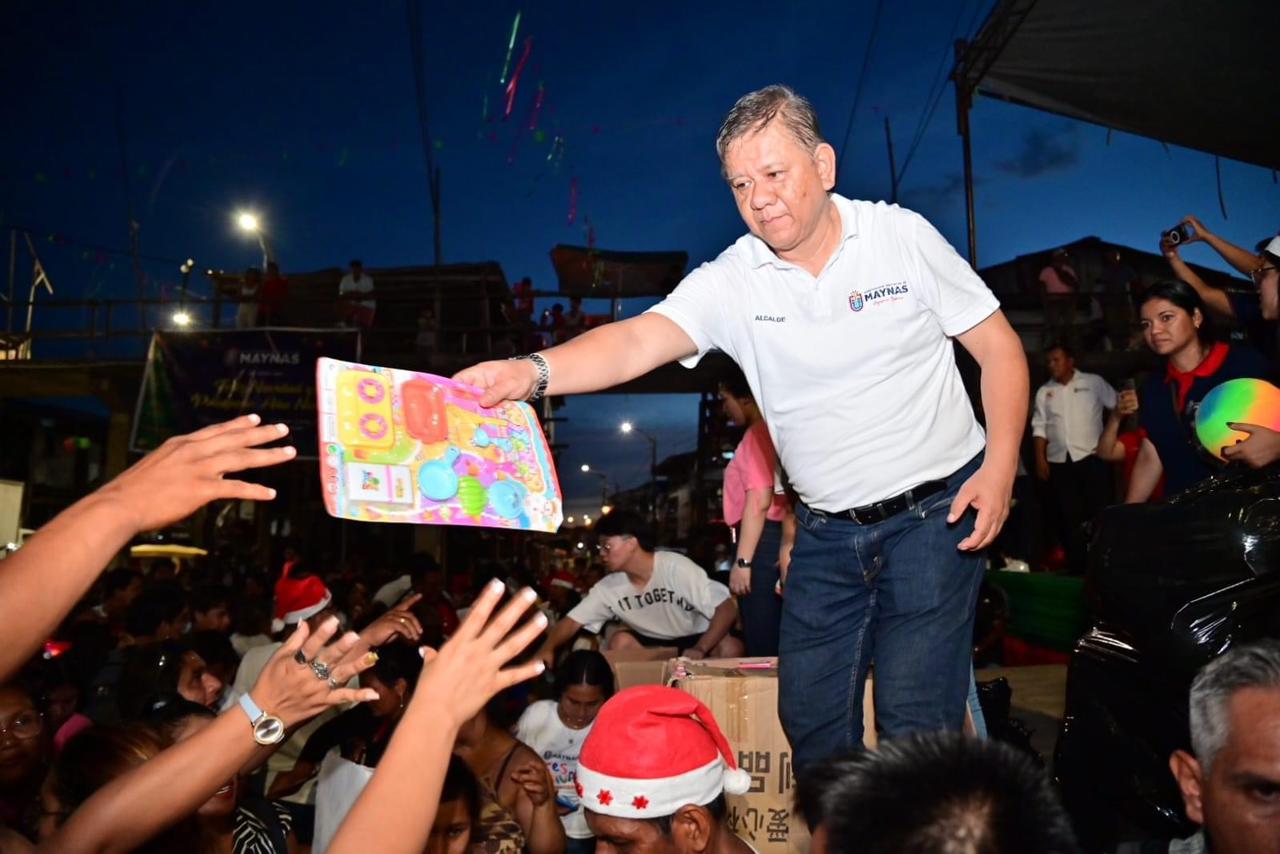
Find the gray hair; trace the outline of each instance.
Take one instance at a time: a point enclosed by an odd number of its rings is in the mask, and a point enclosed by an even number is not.
[[[1205,773],[1209,772],[1212,762],[1228,740],[1229,732],[1227,704],[1237,691],[1249,688],[1280,689],[1280,641],[1267,640],[1261,642],[1233,648],[1201,669],[1192,683],[1190,694],[1190,725],[1193,750]]]
[[[779,118],[798,144],[811,154],[824,140],[821,134],[816,113],[811,103],[788,86],[776,84],[748,93],[740,98],[726,116],[717,134],[716,147],[723,171],[726,154],[731,144],[743,137],[763,130],[775,117]]]

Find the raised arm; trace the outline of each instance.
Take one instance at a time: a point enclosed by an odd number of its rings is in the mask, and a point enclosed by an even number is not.
[[[1206,229],[1196,216],[1190,214],[1182,220],[1182,224],[1190,224],[1195,231],[1188,242],[1203,241],[1222,257],[1225,261],[1242,274],[1248,275],[1259,265],[1261,260],[1257,254],[1232,243]]]
[[[1175,276],[1189,285],[1196,291],[1209,309],[1217,314],[1230,318],[1235,318],[1234,308],[1224,290],[1210,286],[1181,259],[1179,245],[1170,243],[1162,238],[1160,247]]]
[[[444,777],[458,730],[494,695],[545,670],[539,660],[513,667],[505,667],[545,629],[547,619],[539,613],[517,628],[516,623],[537,598],[531,589],[520,592],[491,622],[490,618],[504,590],[501,582],[493,582],[485,589],[451,640],[435,655],[429,656],[412,698],[374,774],[328,848],[331,854],[420,854],[424,851],[440,798]]]
[[[92,796],[40,850],[68,854],[131,851],[173,823],[190,814],[234,776],[259,747],[245,711],[237,707],[225,712],[206,728],[108,784]],[[333,682],[343,683],[373,663],[367,656],[353,658],[350,653],[357,640],[352,632],[326,647],[338,624],[332,617],[311,635],[304,622],[274,655],[249,694],[261,710],[280,719],[286,728],[296,726],[335,705],[378,698],[372,689],[331,688],[326,680],[319,679],[310,666],[296,662],[294,655],[299,652],[310,662],[318,659],[330,664]]]
[[[602,325],[555,347],[541,351],[550,369],[549,394],[573,394],[607,389],[642,375],[660,366],[695,354],[698,350],[692,339],[673,321],[659,314],[647,313],[634,318]],[[504,400],[523,400],[528,398],[538,380],[537,368],[531,361],[519,359],[483,362],[460,372],[453,378],[484,390],[482,405],[492,406]]]
[[[713,614],[708,628],[699,639],[696,645],[690,649],[683,651],[687,658],[703,659],[712,652],[728,634],[736,622],[738,615],[738,608],[736,600],[731,597],[726,599],[717,606]]]
[[[4,561],[0,579],[0,623],[9,642],[0,647],[0,682],[17,670],[50,635],[91,586],[114,555],[139,533],[160,528],[186,517],[205,504],[218,499],[272,499],[276,490],[223,476],[236,472],[278,464],[297,456],[294,447],[260,449],[256,447],[281,438],[289,431],[284,424],[261,425],[257,415],[248,415],[170,440],[107,484],[64,511],[34,534],[21,549]]]

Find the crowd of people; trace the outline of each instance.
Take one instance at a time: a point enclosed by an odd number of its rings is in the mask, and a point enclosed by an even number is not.
[[[991,547],[1008,516],[1032,399],[1024,347],[984,283],[921,216],[834,194],[836,158],[807,100],[778,85],[743,96],[716,138],[723,173],[749,232],[647,314],[572,335],[551,333],[548,349],[462,371],[487,404],[610,387],[673,360],[691,365],[712,348],[729,354],[743,370],[720,389],[727,414],[745,430],[725,483],[725,518],[735,521],[734,563],[725,586],[683,555],[658,549],[643,520],[621,511],[603,517],[593,530],[604,573],[595,579],[562,568],[518,589],[494,578],[465,602],[445,595],[442,567],[418,554],[387,578],[343,577],[297,545],[247,575],[215,563],[189,575],[160,567],[144,577],[114,562],[136,535],[172,524],[214,500],[271,501],[276,493],[237,474],[293,460],[287,426],[247,416],[172,439],[102,488],[61,513],[0,564],[0,810],[4,850],[100,851],[367,852],[750,852],[725,822],[727,800],[752,786],[714,715],[688,693],[658,685],[618,690],[601,650],[671,647],[687,658],[778,652],[779,713],[798,780],[796,803],[818,852],[1077,852],[1072,824],[1044,772],[1010,746],[972,736],[974,611]],[[1182,491],[1216,470],[1189,445],[1185,420],[1208,389],[1231,376],[1266,377],[1267,361],[1210,335],[1209,310],[1217,298],[1186,279],[1147,287],[1135,302],[1143,337],[1165,368],[1121,393],[1075,369],[1070,344],[1050,350],[1051,385],[1034,397],[1035,472],[1060,487],[1073,562],[1082,559],[1074,528],[1104,496],[1102,461],[1132,455],[1128,500]],[[1169,759],[1196,836],[1138,843],[1140,850],[1262,852],[1280,849],[1280,643],[1266,641],[1233,647],[1205,667],[1189,691],[1190,744]],[[1257,282],[1259,316],[1274,318],[1280,237],[1248,254],[1195,226],[1194,232]],[[1249,437],[1225,451],[1226,458],[1264,467],[1280,455],[1275,432],[1242,424]],[[953,341],[969,353],[981,372],[981,425],[960,379]],[[879,750],[863,751],[863,689],[873,663]],[[364,274],[352,263],[353,322],[372,321]],[[1071,288],[1070,263],[1056,258],[1045,288]]]
[[[273,259],[266,262],[265,272],[256,266],[247,268],[239,280],[234,328],[241,329],[288,326],[298,322],[297,313],[291,310],[289,280],[281,271],[277,262]],[[372,327],[376,309],[373,279],[365,269],[361,260],[353,258],[339,282],[334,320],[341,325],[357,327],[366,331]]]
[[[1199,404],[1214,387],[1233,379],[1275,380],[1275,345],[1280,255],[1280,237],[1266,237],[1251,252],[1210,232],[1196,216],[1189,216],[1178,226],[1187,236],[1172,242],[1167,232],[1160,243],[1173,277],[1132,291],[1133,270],[1116,276],[1132,308],[1138,347],[1148,351],[1157,363],[1145,376],[1124,379],[1119,390],[1099,375],[1077,369],[1075,348],[1068,339],[1055,340],[1043,352],[1049,378],[1034,394],[1031,423],[1035,475],[1044,485],[1053,532],[1064,551],[1067,570],[1081,575],[1085,569],[1087,525],[1104,507],[1119,502],[1140,503],[1178,494],[1234,463],[1262,468],[1280,459],[1280,435],[1268,425],[1236,424],[1238,441],[1215,452],[1201,447],[1194,430]],[[1233,268],[1250,277],[1256,291],[1236,293],[1207,285],[1181,258],[1185,247],[1200,241],[1211,247]],[[1073,275],[1066,261],[1054,256],[1067,279]],[[1253,326],[1253,335],[1229,335],[1242,326]],[[1020,556],[1037,564],[1041,555]]]

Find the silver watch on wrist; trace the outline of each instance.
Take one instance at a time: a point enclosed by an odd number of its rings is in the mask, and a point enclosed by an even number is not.
[[[522,356],[512,357],[513,359],[529,361],[536,367],[537,377],[534,387],[526,399],[529,402],[534,402],[545,396],[550,380],[550,368],[546,359],[539,353],[535,352]]]
[[[250,720],[253,736],[256,742],[261,745],[273,745],[278,743],[283,739],[286,728],[282,720],[263,711],[246,692],[239,698],[239,704]]]

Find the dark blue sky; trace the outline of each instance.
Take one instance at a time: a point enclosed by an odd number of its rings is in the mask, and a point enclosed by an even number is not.
[[[130,191],[145,254],[230,269],[257,262],[257,249],[230,229],[231,213],[246,204],[263,213],[286,271],[334,266],[357,254],[373,267],[431,262],[431,222],[403,0],[361,3],[53,4],[17,0],[0,9],[0,57],[5,79],[5,135],[0,141],[0,220],[111,247],[128,243],[115,116],[118,99],[129,156]],[[445,261],[498,260],[511,280],[528,273],[541,288],[554,286],[547,251],[556,243],[584,243],[588,218],[602,248],[688,250],[693,264],[709,259],[744,230],[718,173],[712,142],[719,120],[738,95],[771,82],[788,82],[815,101],[827,136],[841,148],[876,5],[873,1],[805,3],[502,3],[426,3],[423,38],[433,137],[442,174]],[[1192,211],[1236,242],[1251,243],[1280,226],[1280,191],[1266,170],[1223,162],[1223,182],[1230,219],[1219,214],[1212,157],[1116,133],[1033,111],[979,99],[973,115],[982,261],[989,264],[1091,234],[1151,250],[1158,232]],[[990,0],[927,1],[909,4],[885,3],[838,188],[848,195],[879,199],[890,193],[882,118],[890,116],[901,165],[950,56],[952,38],[976,27]],[[663,454],[692,448],[695,408],[691,398],[610,398],[570,403],[560,438],[572,445],[563,466],[568,499],[596,496],[599,481],[576,473],[586,459],[627,485],[643,480],[649,449],[639,440],[618,441],[611,427],[628,416],[657,433]],[[904,180],[900,201],[930,217],[957,246],[965,243],[959,146],[949,85],[923,133]],[[46,241],[41,248],[62,298],[131,293],[134,285],[125,259]],[[502,121],[503,91],[497,81],[515,12],[523,13],[513,66],[527,37],[534,39],[509,121]],[[154,281],[171,289],[179,277],[173,264],[153,262],[146,268]],[[539,83],[545,91],[535,133],[528,130]],[[547,160],[556,136],[564,138],[564,155]],[[1213,265],[1217,257],[1198,247],[1190,257]],[[568,224],[575,177],[577,223]]]

